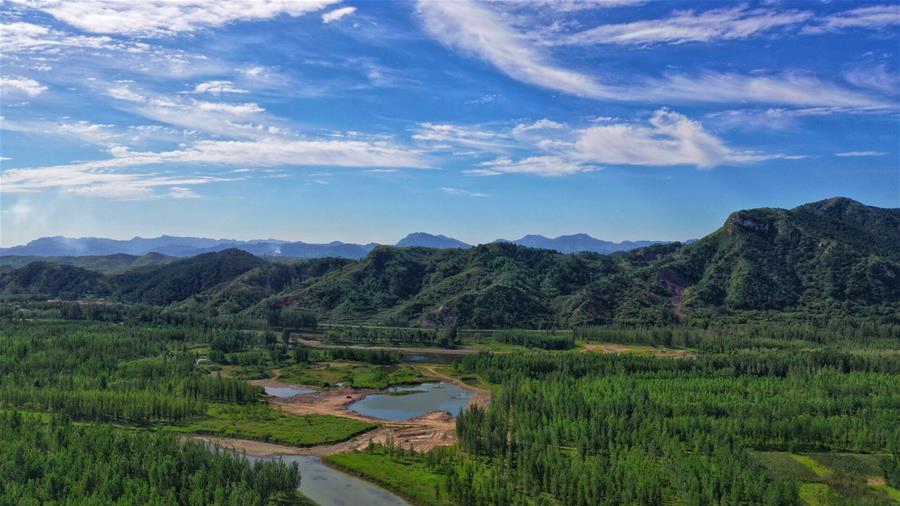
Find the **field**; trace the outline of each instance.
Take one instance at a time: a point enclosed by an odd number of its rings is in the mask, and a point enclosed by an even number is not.
[[[756,455],[772,476],[785,477],[798,481],[800,498],[809,506],[853,504],[876,504],[893,502],[900,502],[900,492],[885,483],[884,472],[881,466],[882,455],[843,453],[812,453],[800,454],[785,452],[760,452]]]
[[[278,381],[317,387],[333,387],[339,384],[356,388],[363,388],[382,389],[394,385],[412,384],[421,382],[425,379],[415,367],[407,365],[392,365],[388,366],[345,362],[339,361],[313,365],[297,364],[278,370]]]
[[[208,408],[207,417],[185,423],[159,428],[166,430],[233,438],[250,439],[293,446],[306,447],[344,441],[376,427],[375,425],[352,419],[334,416],[314,414],[306,415],[286,414],[264,405],[250,408],[221,405],[213,405]]]
[[[332,455],[325,458],[325,462],[337,468],[373,481],[401,494],[415,503],[424,506],[453,506],[455,503],[444,490],[443,476],[428,467],[420,454],[391,451],[383,447],[376,447],[367,452],[356,452]]]

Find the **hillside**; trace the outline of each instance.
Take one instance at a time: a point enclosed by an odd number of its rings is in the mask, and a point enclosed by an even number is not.
[[[49,298],[76,299],[86,296],[103,296],[111,293],[111,286],[108,279],[101,274],[73,266],[37,261],[20,268],[0,274],[0,291],[5,295],[40,294]]]
[[[267,264],[264,260],[238,249],[231,249],[216,253],[207,253],[160,267],[150,267],[132,270],[112,277],[111,281],[116,288],[116,293],[123,301],[163,305],[184,299],[232,279],[252,269],[261,267]]]
[[[2,294],[39,293],[62,297],[111,294],[120,300],[160,305],[177,304],[176,309],[215,315],[238,314],[259,318],[272,308],[286,307],[311,310],[328,321],[378,322],[394,325],[439,325],[456,322],[469,327],[560,326],[616,321],[670,321],[745,311],[790,311],[813,315],[891,314],[900,309],[900,210],[869,207],[847,199],[830,199],[789,210],[764,208],[734,212],[719,230],[691,244],[659,244],[606,256],[593,253],[568,254],[498,242],[465,249],[444,249],[379,246],[360,261],[329,259],[274,264],[239,250],[210,253],[160,266],[149,266],[108,277],[80,269],[37,263],[0,275]]]
[[[690,245],[662,244],[607,256],[588,253],[565,255],[553,251],[496,243],[465,250],[379,247],[362,260],[269,298],[264,304],[309,308],[324,318],[337,321],[376,321],[397,324],[439,324],[454,320],[471,327],[558,326],[611,321],[671,321],[702,313],[753,310],[791,310],[821,314],[849,314],[897,309],[900,296],[900,210],[869,207],[846,199],[832,199],[788,210],[760,209],[735,212],[719,230]],[[219,308],[212,304],[206,308],[216,313]]]
[[[140,256],[121,253],[96,256],[26,256],[14,255],[0,256],[0,266],[8,266],[14,268],[19,268],[34,262],[40,261],[57,264],[68,265],[106,274],[120,273],[130,269],[141,267],[166,264],[177,260],[176,258],[157,253],[148,253]]]

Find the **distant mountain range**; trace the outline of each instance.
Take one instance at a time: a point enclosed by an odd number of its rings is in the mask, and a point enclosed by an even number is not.
[[[497,242],[508,242],[527,247],[554,250],[566,254],[582,252],[592,252],[606,254],[622,251],[627,251],[656,244],[665,243],[665,241],[626,241],[618,243],[596,239],[584,233],[571,235],[565,235],[554,238],[550,238],[540,235],[527,235],[518,240],[508,241],[501,240]]]
[[[363,244],[347,243],[336,241],[323,244],[285,241],[272,239],[243,241],[239,240],[165,236],[146,238],[137,237],[127,240],[118,240],[102,238],[70,238],[59,236],[39,238],[23,245],[0,249],[0,256],[39,257],[66,257],[99,256],[122,254],[138,257],[152,253],[175,257],[184,257],[236,248],[258,256],[297,258],[320,258],[331,257],[353,259],[362,259],[378,245],[374,243]],[[548,249],[564,253],[592,252],[604,254],[635,249],[659,243],[663,241],[628,241],[617,243],[596,239],[586,234],[576,234],[550,238],[539,235],[527,235],[517,240],[499,240],[495,242],[511,243],[534,248]],[[441,235],[416,232],[408,235],[396,243],[397,247],[422,247],[440,249],[467,249],[473,246],[462,241]]]
[[[787,311],[795,317],[824,319],[851,316],[882,317],[895,321],[900,307],[900,210],[869,207],[848,199],[834,198],[789,209],[761,208],[734,212],[719,229],[692,244],[657,244],[610,256],[581,253],[573,255],[499,242],[467,248],[376,247],[361,260],[330,258],[274,262],[235,248],[178,259],[160,256],[77,259],[65,265],[58,261],[31,261],[22,267],[0,267],[0,295],[110,301],[164,306],[187,314],[232,316],[261,320],[274,309],[284,307],[312,311],[323,321],[428,326],[454,321],[471,328],[564,327],[592,323],[702,321],[749,311],[744,317],[760,318],[760,311]]]

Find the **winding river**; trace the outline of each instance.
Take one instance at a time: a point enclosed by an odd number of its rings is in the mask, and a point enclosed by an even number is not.
[[[412,506],[409,502],[394,494],[371,483],[329,467],[324,464],[319,457],[290,455],[267,457],[257,457],[246,454],[245,458],[252,462],[260,460],[280,460],[288,464],[296,462],[299,466],[301,475],[301,483],[299,490],[307,497],[322,506]]]

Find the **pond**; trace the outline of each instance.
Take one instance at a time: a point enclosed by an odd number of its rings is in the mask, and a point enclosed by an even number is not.
[[[254,457],[247,454],[246,458],[252,462],[258,460],[281,460],[286,463],[298,463],[301,475],[301,485],[299,489],[305,496],[322,506],[411,506],[409,502],[394,494],[375,485],[327,466],[321,462],[320,458],[312,456],[294,456],[288,455],[276,457]]]
[[[418,417],[434,411],[445,411],[454,416],[458,415],[466,406],[471,395],[469,391],[451,383],[426,383],[411,387],[391,387],[386,394],[376,394],[367,396],[363,399],[350,405],[349,409],[361,414],[384,420],[400,421]]]
[[[294,396],[307,394],[317,392],[313,389],[302,388],[290,385],[280,387],[268,386],[264,387],[266,394],[272,396],[280,398],[289,398]]]

